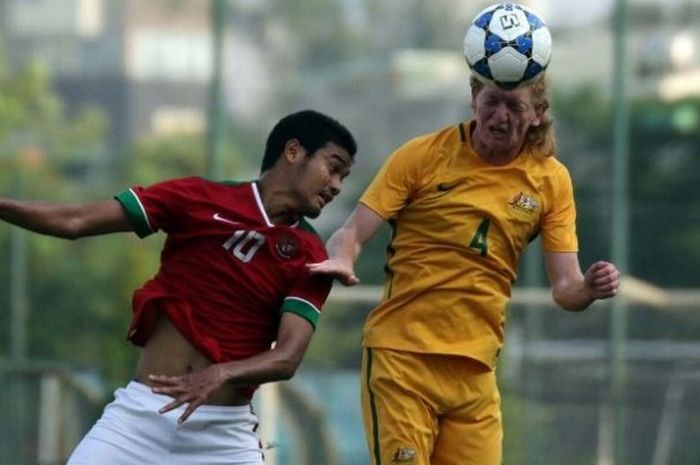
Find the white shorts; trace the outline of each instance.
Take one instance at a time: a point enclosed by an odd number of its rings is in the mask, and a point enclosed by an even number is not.
[[[106,406],[101,417],[72,453],[67,465],[216,465],[221,464],[260,465],[264,463],[259,439],[256,433],[257,419],[250,405],[240,406],[224,406],[202,405],[181,425],[176,424],[178,419],[184,411],[184,406],[164,414],[157,413],[159,409],[172,401],[172,397],[152,393],[149,387],[133,380],[126,387],[115,390],[115,400]]]

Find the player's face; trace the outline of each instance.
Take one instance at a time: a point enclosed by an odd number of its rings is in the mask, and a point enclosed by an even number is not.
[[[296,183],[300,206],[300,212],[305,216],[312,218],[317,217],[325,205],[331,202],[335,196],[340,193],[343,181],[350,172],[352,158],[346,150],[333,143],[328,143],[310,156],[305,157],[300,167]]]
[[[484,86],[472,99],[472,104],[475,112],[476,126],[473,137],[475,146],[481,155],[507,158],[516,156],[522,147],[527,132],[529,128],[540,124],[541,119],[532,102],[531,90],[527,87],[511,90],[505,90],[490,86]]]

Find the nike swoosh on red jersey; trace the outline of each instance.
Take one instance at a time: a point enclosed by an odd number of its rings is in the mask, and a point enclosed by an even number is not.
[[[223,222],[234,225],[242,224],[239,222],[227,219],[223,217],[218,213],[218,212],[213,215],[213,219],[218,221]]]

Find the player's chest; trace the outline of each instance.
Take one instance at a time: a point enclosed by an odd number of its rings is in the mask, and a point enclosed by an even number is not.
[[[515,172],[502,172],[500,176],[495,173],[467,173],[460,176],[444,177],[425,184],[417,193],[402,214],[404,221],[415,226],[430,237],[436,240],[460,243],[488,229],[490,236],[499,236],[501,241],[517,243],[528,240],[538,231],[545,205],[545,200],[537,181],[524,173]]]
[[[465,215],[478,214],[486,214],[506,220],[523,221],[538,221],[543,211],[545,201],[540,182],[521,170],[501,171],[486,171],[481,173],[476,170],[472,170],[456,175],[445,175],[433,178],[423,184],[409,204],[409,208],[426,215],[432,214],[435,218],[458,223]]]
[[[300,227],[276,226],[272,225],[254,209],[240,209],[211,208],[192,212],[188,222],[174,237],[174,244],[185,247],[196,254],[206,255],[209,260],[224,260],[227,266],[264,269],[269,268],[293,268],[304,262],[309,246]]]

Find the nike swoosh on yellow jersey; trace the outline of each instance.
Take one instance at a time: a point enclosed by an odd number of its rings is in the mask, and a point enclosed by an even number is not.
[[[460,183],[456,182],[442,182],[444,183],[439,183],[437,186],[437,190],[440,192],[445,192],[450,190],[457,186]]]

